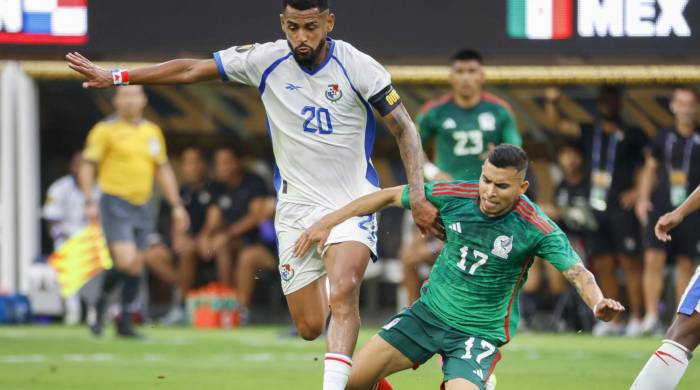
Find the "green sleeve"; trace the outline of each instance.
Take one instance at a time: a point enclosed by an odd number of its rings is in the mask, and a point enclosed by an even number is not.
[[[457,192],[453,192],[449,190],[445,190],[445,186],[453,188],[466,185],[474,185],[478,183],[474,181],[454,181],[446,182],[429,182],[424,185],[426,199],[439,209],[440,209],[451,200],[458,199],[465,199],[466,193],[467,191],[471,192],[475,190],[457,189]],[[401,198],[402,207],[410,210],[409,195],[410,188],[407,184],[403,190]],[[433,191],[435,186],[438,186],[437,191]]]
[[[501,121],[500,125],[502,138],[502,143],[515,145],[522,146],[522,139],[518,130],[516,122],[512,114],[507,110],[503,108],[501,115]]]
[[[401,203],[402,207],[406,209],[410,209],[409,192],[410,190],[409,185],[405,185],[403,189],[401,199]]]
[[[416,122],[418,126],[422,144],[424,145],[430,141],[436,134],[436,130],[433,121],[433,110],[428,110],[417,115]]]
[[[575,264],[581,262],[581,259],[572,247],[565,233],[558,228],[557,228],[543,237],[537,245],[535,254],[549,262],[562,272],[569,268]]]

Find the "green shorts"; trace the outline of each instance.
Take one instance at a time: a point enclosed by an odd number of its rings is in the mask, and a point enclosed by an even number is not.
[[[501,356],[495,344],[481,338],[464,333],[449,326],[439,319],[422,302],[418,301],[411,307],[404,309],[382,328],[378,334],[382,338],[397,349],[417,366],[424,363],[437,353],[443,357],[443,364],[442,368],[445,382],[452,379],[461,378],[465,379],[484,390],[489,376],[493,371]]]

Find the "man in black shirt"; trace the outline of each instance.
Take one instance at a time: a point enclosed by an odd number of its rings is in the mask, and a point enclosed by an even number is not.
[[[559,148],[559,164],[563,177],[555,192],[553,204],[546,204],[541,207],[552,219],[554,219],[571,240],[578,243],[574,248],[578,250],[584,250],[582,243],[591,232],[596,231],[598,226],[589,203],[590,189],[584,170],[584,152],[579,142],[567,142]]]
[[[182,184],[179,191],[183,204],[191,220],[188,231],[179,233],[171,229],[170,212],[167,202],[161,203],[157,224],[157,237],[153,237],[145,256],[147,264],[157,277],[164,282],[176,285],[173,308],[163,319],[163,323],[178,323],[184,318],[183,300],[189,290],[193,287],[196,275],[203,262],[211,259],[211,253],[205,253],[200,242],[205,241],[214,233],[204,229],[206,216],[216,195],[213,183],[207,179],[208,171],[208,165],[203,150],[197,147],[191,146],[182,151],[179,163],[179,168]],[[173,262],[173,252],[177,255],[178,261],[177,267]]]
[[[636,207],[637,216],[646,224],[644,286],[646,313],[643,323],[643,330],[647,333],[653,333],[659,329],[658,314],[658,306],[663,286],[663,271],[667,256],[675,256],[676,276],[676,298],[679,300],[693,273],[693,260],[700,257],[700,236],[697,231],[700,226],[700,214],[692,214],[686,220],[674,233],[673,240],[667,243],[661,242],[655,237],[653,221],[680,205],[694,188],[700,184],[700,131],[696,120],[700,106],[697,89],[687,86],[674,88],[670,106],[676,120],[673,128],[659,130],[648,155],[640,182],[640,197]]]
[[[212,255],[203,244],[208,242],[215,232],[205,226],[206,217],[216,197],[216,185],[207,179],[209,168],[207,160],[202,149],[195,147],[188,147],[182,153],[181,162],[181,172],[184,184],[180,187],[180,193],[191,220],[190,228],[186,234],[173,236],[173,248],[180,258],[180,282],[183,293],[187,293],[193,286],[198,268],[202,262],[211,260]]]
[[[640,129],[626,126],[621,118],[622,98],[619,90],[612,86],[602,86],[597,103],[599,119],[595,124],[587,125],[575,124],[560,117],[558,107],[559,92],[552,89],[548,90],[545,110],[552,127],[561,133],[580,142],[585,155],[584,169],[590,188],[588,199],[599,229],[590,235],[587,244],[591,263],[605,295],[617,300],[619,288],[615,273],[616,263],[620,264],[625,274],[629,307],[629,321],[625,331],[620,324],[599,322],[594,329],[594,335],[625,333],[630,336],[638,335],[640,331],[642,307],[642,291],[641,286],[642,264],[639,258],[641,246],[639,224],[633,210],[637,195],[635,188],[636,171],[644,164],[643,151],[648,143],[647,137]]]
[[[585,177],[583,169],[583,151],[578,142],[566,142],[559,148],[558,161],[563,177],[554,195],[553,203],[546,203],[541,205],[542,210],[559,225],[567,235],[573,248],[578,252],[582,259],[585,259],[585,237],[598,228],[589,203],[589,193],[588,182]],[[538,299],[533,295],[540,291],[540,284],[543,279],[542,273],[546,271],[548,286],[548,292],[554,298],[553,302],[559,302],[560,295],[565,292],[567,285],[565,278],[549,263],[537,258],[530,271],[521,296],[521,315],[527,322],[536,313]],[[554,323],[558,325],[564,325],[563,322]]]
[[[270,249],[262,244],[260,238],[259,225],[270,216],[269,198],[270,194],[262,179],[258,176],[246,171],[234,149],[229,147],[221,147],[215,153],[215,173],[218,184],[217,197],[206,224],[215,228],[217,232],[211,243],[216,257],[218,277],[223,284],[237,289],[239,302],[243,308],[242,319],[245,320],[254,284],[254,272],[258,269],[275,269],[277,262]]]

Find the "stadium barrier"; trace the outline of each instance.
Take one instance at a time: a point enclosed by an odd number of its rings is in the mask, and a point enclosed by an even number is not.
[[[606,83],[629,84],[655,84],[696,83],[700,82],[700,66],[696,65],[576,65],[572,66],[485,66],[486,78],[490,84],[599,84]],[[386,67],[395,83],[428,83],[443,84],[447,80],[448,66],[410,66],[396,65]],[[21,69],[31,77],[42,79],[78,79],[79,75],[68,68],[64,61],[21,61]],[[128,69],[155,64],[144,62],[97,62],[96,64],[106,69],[121,68]],[[0,68],[4,63],[0,62]]]

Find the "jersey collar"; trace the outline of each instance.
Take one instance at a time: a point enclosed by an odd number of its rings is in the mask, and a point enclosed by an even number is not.
[[[500,215],[495,217],[491,217],[487,215],[481,210],[480,205],[480,198],[478,197],[474,200],[474,204],[477,210],[477,213],[481,216],[483,220],[490,221],[498,221],[505,218],[511,214],[513,212],[518,201],[516,201],[512,207],[506,212]]]
[[[330,61],[334,54],[335,41],[328,37],[327,36],[326,41],[330,45],[327,56],[323,62],[320,65],[313,69],[307,67],[298,63],[298,62],[294,61],[304,72],[312,76],[322,70]]]

